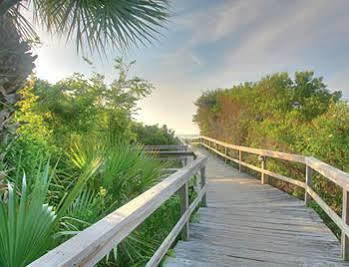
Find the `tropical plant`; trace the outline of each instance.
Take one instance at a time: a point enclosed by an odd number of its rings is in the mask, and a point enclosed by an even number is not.
[[[47,200],[50,190],[52,178],[55,174],[55,170],[50,171],[49,160],[41,173],[39,170],[32,187],[27,186],[27,179],[24,173],[21,183],[8,181],[7,191],[1,195],[0,200],[0,265],[5,266],[16,267],[25,266],[44,253],[46,249],[50,248],[54,231],[60,221],[81,191],[84,186],[90,178],[94,175],[100,164],[99,159],[95,159],[77,180],[73,186],[62,200],[59,205],[55,207],[50,205]],[[19,188],[20,193],[16,192]]]
[[[162,170],[167,165],[162,163],[143,151],[142,147],[136,144],[132,144],[119,139],[110,143],[110,138],[101,136],[88,136],[90,137],[77,139],[71,148],[69,155],[73,167],[80,169],[96,155],[101,155],[103,161],[98,173],[94,178],[90,180],[87,191],[81,195],[71,207],[69,216],[83,222],[92,223],[105,216],[116,209],[148,189],[161,180],[163,174]],[[148,227],[142,228],[137,230],[111,252],[111,256],[109,256],[102,262],[109,264],[116,262],[122,266],[128,266],[132,264],[143,262],[157,247],[157,243],[150,238],[148,233],[150,226],[148,223]],[[71,228],[68,224],[67,230],[74,231],[81,229],[74,224]],[[90,197],[91,193],[95,197]]]
[[[313,71],[295,72],[294,79],[286,73],[279,73],[267,76],[254,83],[244,83],[228,89],[213,90],[205,93],[196,101],[197,111],[194,120],[199,126],[202,134],[206,135],[235,144],[302,154],[314,156],[345,171],[349,171],[349,148],[348,144],[349,138],[349,106],[347,101],[341,100],[341,92],[330,90],[323,82],[322,77],[315,77]],[[341,189],[319,175],[314,175],[313,184],[316,191],[336,212],[341,213],[341,200],[342,194]],[[268,159],[268,169],[299,180],[304,176],[304,166],[283,161]],[[274,184],[284,190],[293,194],[298,197],[303,196],[304,192],[297,188],[287,183],[271,180]],[[257,164],[257,158],[250,155],[245,155],[245,160]]]
[[[96,50],[100,53],[106,54],[106,49],[110,47],[120,49],[128,48],[131,44],[146,43],[151,42],[159,32],[158,30],[168,18],[168,0],[141,1],[135,0],[124,1],[106,0],[98,1],[58,0],[0,0],[0,104],[0,132],[4,140],[7,129],[16,128],[9,122],[13,111],[13,105],[16,101],[16,93],[23,85],[27,77],[33,71],[35,58],[32,54],[30,43],[34,41],[37,42],[38,38],[30,22],[23,16],[22,11],[31,5],[34,15],[34,20],[45,27],[47,31],[58,36],[65,35],[67,40],[75,39],[77,50],[86,48],[84,44],[92,51]]]
[[[178,138],[175,136],[175,132],[167,127],[168,126],[164,125],[161,127],[158,125],[143,125],[145,124],[135,122],[132,127],[132,130],[135,134],[138,142],[139,142],[145,145],[171,145],[178,144],[179,142]]]
[[[22,138],[24,136],[30,136],[30,138],[42,143],[70,144],[71,137],[76,135],[80,136],[94,132],[101,134],[104,133],[109,136],[110,140],[116,140],[121,137],[128,140],[135,140],[135,134],[133,133],[132,122],[133,117],[137,110],[137,102],[150,94],[153,88],[151,83],[138,77],[128,77],[129,71],[134,62],[126,63],[120,58],[116,58],[114,67],[117,72],[117,78],[110,84],[106,83],[103,75],[95,73],[89,78],[81,74],[76,73],[70,77],[53,84],[32,77],[19,92],[21,99],[17,104],[18,109],[15,114],[15,121],[21,125],[16,130]]]

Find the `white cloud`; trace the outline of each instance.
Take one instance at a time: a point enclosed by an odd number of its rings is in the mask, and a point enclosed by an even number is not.
[[[344,89],[349,96],[349,72],[346,68],[349,57],[347,51],[349,40],[347,33],[349,22],[347,11],[349,7],[349,1],[341,0],[296,0],[290,1],[270,0],[246,1],[248,0],[204,1],[210,3],[200,6],[197,0],[178,0],[172,2],[178,12],[172,19],[173,23],[168,25],[169,31],[165,32],[166,38],[154,48],[143,49],[136,53],[138,62],[137,73],[153,82],[157,88],[153,95],[141,103],[143,110],[138,118],[150,123],[165,123],[183,133],[189,133],[198,129],[192,123],[192,116],[195,111],[194,100],[206,89],[231,86],[235,82],[256,80],[268,73],[284,71],[294,72],[295,70],[312,69],[324,76],[330,87]],[[82,60],[76,56],[74,48],[57,43],[51,43],[48,47],[44,47],[39,55],[38,74],[53,80],[57,79],[77,71],[89,72],[90,70]],[[111,65],[98,62],[97,71],[111,73]],[[189,4],[198,6],[188,12],[186,8]],[[342,66],[344,70],[338,71]]]

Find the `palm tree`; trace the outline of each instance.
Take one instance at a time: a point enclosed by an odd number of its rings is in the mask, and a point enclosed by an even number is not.
[[[132,45],[145,44],[150,43],[159,33],[158,29],[166,22],[169,14],[168,7],[168,0],[93,0],[89,1],[83,0],[0,0],[0,141],[4,141],[7,132],[14,128],[10,120],[16,98],[16,93],[22,86],[28,76],[33,70],[36,57],[32,54],[30,42],[37,40],[37,36],[30,22],[28,22],[21,12],[30,6],[33,11],[33,19],[36,25],[42,25],[49,32],[58,36],[64,36],[69,40],[75,40],[77,51],[88,48],[91,52],[96,51],[102,54],[106,54],[106,48],[125,49]]]

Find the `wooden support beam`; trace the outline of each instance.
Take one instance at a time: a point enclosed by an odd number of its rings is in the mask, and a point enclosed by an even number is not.
[[[181,215],[182,216],[185,214],[189,206],[189,195],[188,182],[187,182],[180,188],[179,193],[180,197]],[[186,241],[189,240],[189,219],[184,225],[181,234],[182,240]]]
[[[310,188],[312,188],[312,168],[308,166],[306,166],[306,180],[305,197],[305,205],[308,206],[309,206],[311,199],[311,197],[307,190],[308,186]]]
[[[269,179],[268,175],[264,172],[266,168],[266,158],[267,157],[263,156],[261,158],[260,156],[261,164],[261,170],[262,168],[261,177],[261,184],[267,184],[269,183]]]
[[[343,189],[342,215],[342,219],[344,224],[348,225],[349,221],[349,192]],[[348,234],[347,236],[343,230],[342,233],[341,239],[342,247],[342,256],[344,260],[348,261],[349,259],[349,239]]]
[[[240,150],[238,150],[239,162],[243,162],[242,161],[242,151]],[[242,167],[241,163],[239,163],[238,168],[239,166],[239,172],[242,172]]]
[[[205,166],[200,169],[201,184],[201,188],[204,188],[206,184],[206,168]],[[202,205],[203,207],[207,207],[207,200],[206,193],[205,193],[202,198]]]
[[[224,154],[227,155],[227,147],[224,147]],[[225,156],[224,160],[226,164],[227,162],[227,158]]]
[[[200,202],[202,197],[206,192],[206,186],[199,192],[197,197],[189,207],[185,214],[182,215],[182,216],[170,233],[163,242],[154,254],[151,259],[147,262],[146,267],[158,267],[162,259],[166,254],[168,250],[176,239],[183,226],[184,226],[186,222],[190,220],[190,217],[194,211],[198,206]]]

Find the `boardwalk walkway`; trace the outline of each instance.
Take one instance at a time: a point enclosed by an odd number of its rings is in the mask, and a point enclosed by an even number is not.
[[[190,241],[179,241],[174,250],[174,255],[166,259],[164,266],[169,267],[192,266],[213,266],[217,267],[224,266],[348,266],[341,260],[340,249],[340,243],[312,209],[305,207],[303,202],[269,185],[261,185],[258,180],[246,174],[239,172],[205,150],[201,148],[199,152],[210,156],[207,164],[208,188],[207,198],[208,208],[200,208],[198,219],[190,224]]]

